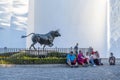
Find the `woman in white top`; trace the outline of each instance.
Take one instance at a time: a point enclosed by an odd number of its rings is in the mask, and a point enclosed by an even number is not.
[[[97,51],[92,54],[93,56],[94,62],[96,65],[100,65],[101,63],[100,57],[98,51]]]
[[[94,62],[93,56],[88,53],[90,52],[86,52],[86,56],[88,64],[93,64],[91,65],[96,66]]]

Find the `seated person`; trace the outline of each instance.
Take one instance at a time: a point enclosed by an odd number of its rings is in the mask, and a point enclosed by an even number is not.
[[[87,62],[87,58],[85,58],[81,50],[80,50],[78,55],[77,58],[78,64],[83,65],[84,66]]]
[[[103,65],[103,63],[101,63],[101,59],[99,54],[98,51],[94,52],[95,51],[92,51],[91,56],[93,57],[95,65]]]
[[[110,66],[111,65],[115,65],[115,56],[114,58],[112,51],[110,54],[109,61]]]
[[[77,66],[76,58],[75,53],[74,55],[72,50],[70,53],[70,54],[67,55],[67,64],[72,67],[75,66]]]
[[[92,56],[88,54],[90,53],[88,52],[86,52],[87,63],[93,65],[91,66],[96,66],[94,62],[94,60]]]
[[[100,65],[100,60],[98,51],[94,52],[92,54],[94,61],[94,62],[96,65]]]
[[[98,51],[94,52],[96,53],[96,56],[98,60],[98,65],[103,65],[103,63],[101,63],[101,60],[100,55]]]

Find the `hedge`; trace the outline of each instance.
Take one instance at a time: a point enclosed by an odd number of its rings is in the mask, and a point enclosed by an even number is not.
[[[37,56],[22,52],[19,53],[18,53],[11,55],[7,54],[7,57],[5,53],[5,57],[3,54],[0,56],[0,64],[65,64],[66,60],[66,54],[64,53],[55,52],[47,53],[49,54],[45,57],[40,57],[40,58]]]
[[[23,58],[19,59],[21,58],[17,59],[2,59],[0,60],[0,64],[65,64],[66,59],[64,58],[25,58],[27,59]]]

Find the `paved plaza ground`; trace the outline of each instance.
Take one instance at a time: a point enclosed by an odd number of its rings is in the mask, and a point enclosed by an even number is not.
[[[90,67],[92,66],[86,67],[71,68],[69,67],[64,64],[55,64],[51,65],[53,64],[39,65],[0,65],[0,80],[120,80],[120,63],[116,63],[116,65],[115,66],[111,66],[106,63],[105,62],[103,66]]]

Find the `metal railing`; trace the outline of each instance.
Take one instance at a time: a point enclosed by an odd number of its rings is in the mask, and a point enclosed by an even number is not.
[[[0,48],[0,54],[3,53],[10,53],[10,54],[14,53],[23,52],[37,55],[39,55],[43,54],[41,55],[53,52],[65,53],[69,53],[70,51],[74,51],[74,49],[70,48],[45,48],[43,51],[43,48],[38,48],[35,50],[31,49],[33,50],[29,50],[28,48]],[[88,48],[79,48],[78,51],[81,50],[83,53],[84,55],[88,50]]]

